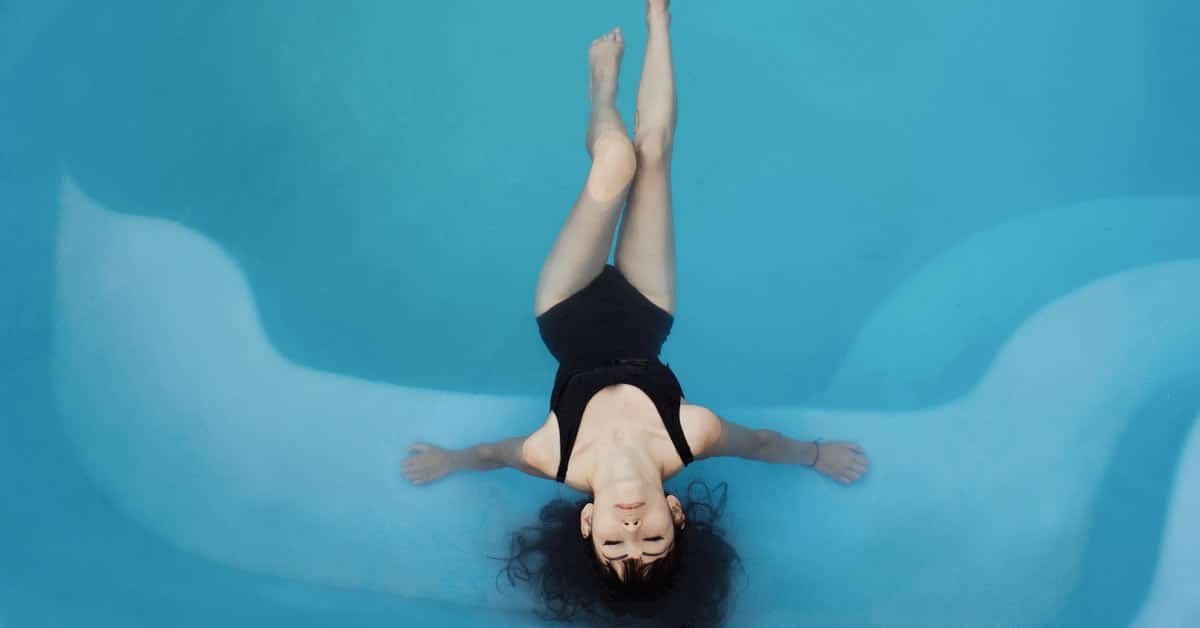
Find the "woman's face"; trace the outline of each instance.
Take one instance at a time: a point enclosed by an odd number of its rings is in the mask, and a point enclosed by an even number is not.
[[[655,491],[648,495],[620,494],[620,490],[613,492],[618,494],[596,495],[593,503],[586,504],[581,513],[581,532],[585,538],[590,537],[599,560],[616,568],[625,559],[635,559],[647,564],[665,555],[673,548],[676,526],[682,527],[685,523],[684,513],[678,498]],[[618,575],[623,576],[618,567]]]

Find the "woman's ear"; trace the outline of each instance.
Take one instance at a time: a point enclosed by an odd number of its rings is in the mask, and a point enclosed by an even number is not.
[[[675,526],[682,529],[686,526],[686,516],[682,507],[681,503],[675,495],[667,495],[666,500],[672,516]]]
[[[593,503],[589,503],[585,504],[580,513],[580,529],[582,537],[586,539],[590,537],[592,525]]]

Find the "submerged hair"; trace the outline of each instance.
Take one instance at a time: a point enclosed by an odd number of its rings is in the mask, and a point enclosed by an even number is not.
[[[624,581],[612,566],[601,562],[595,555],[592,541],[580,535],[579,515],[588,498],[574,503],[556,498],[541,509],[538,523],[514,531],[501,573],[511,584],[528,586],[544,605],[538,614],[545,619],[564,621],[583,620],[602,625],[641,619],[654,626],[700,628],[720,625],[724,621],[732,587],[732,570],[741,561],[718,524],[725,506],[727,484],[721,483],[712,488],[698,479],[689,484],[682,504],[687,518],[683,528],[677,527],[671,551],[649,564],[633,559],[623,561]]]

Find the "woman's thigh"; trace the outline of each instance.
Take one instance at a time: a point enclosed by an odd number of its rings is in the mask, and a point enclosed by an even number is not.
[[[568,216],[543,264],[539,277],[535,301],[535,315],[539,315],[583,288],[600,274],[608,260],[615,225],[619,217],[619,211],[607,211],[577,206]]]
[[[584,287],[600,274],[608,260],[612,247],[615,230],[637,169],[636,155],[630,139],[619,133],[611,133],[597,140],[593,149],[594,159],[585,185],[561,228],[541,269],[535,296],[535,315],[539,315]]]
[[[674,315],[676,288],[676,256],[669,173],[670,163],[663,160],[642,160],[630,190],[628,203],[619,232],[614,264],[632,285],[655,304]]]

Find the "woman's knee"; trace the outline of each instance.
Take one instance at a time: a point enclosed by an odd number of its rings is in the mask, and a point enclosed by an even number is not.
[[[633,142],[638,163],[642,166],[660,166],[669,162],[672,148],[670,140],[665,133],[648,133],[635,136]]]
[[[638,164],[637,157],[633,144],[623,133],[606,133],[596,139],[593,149],[593,160],[587,183],[587,190],[598,199],[606,201],[617,196],[628,187],[636,173]]]

